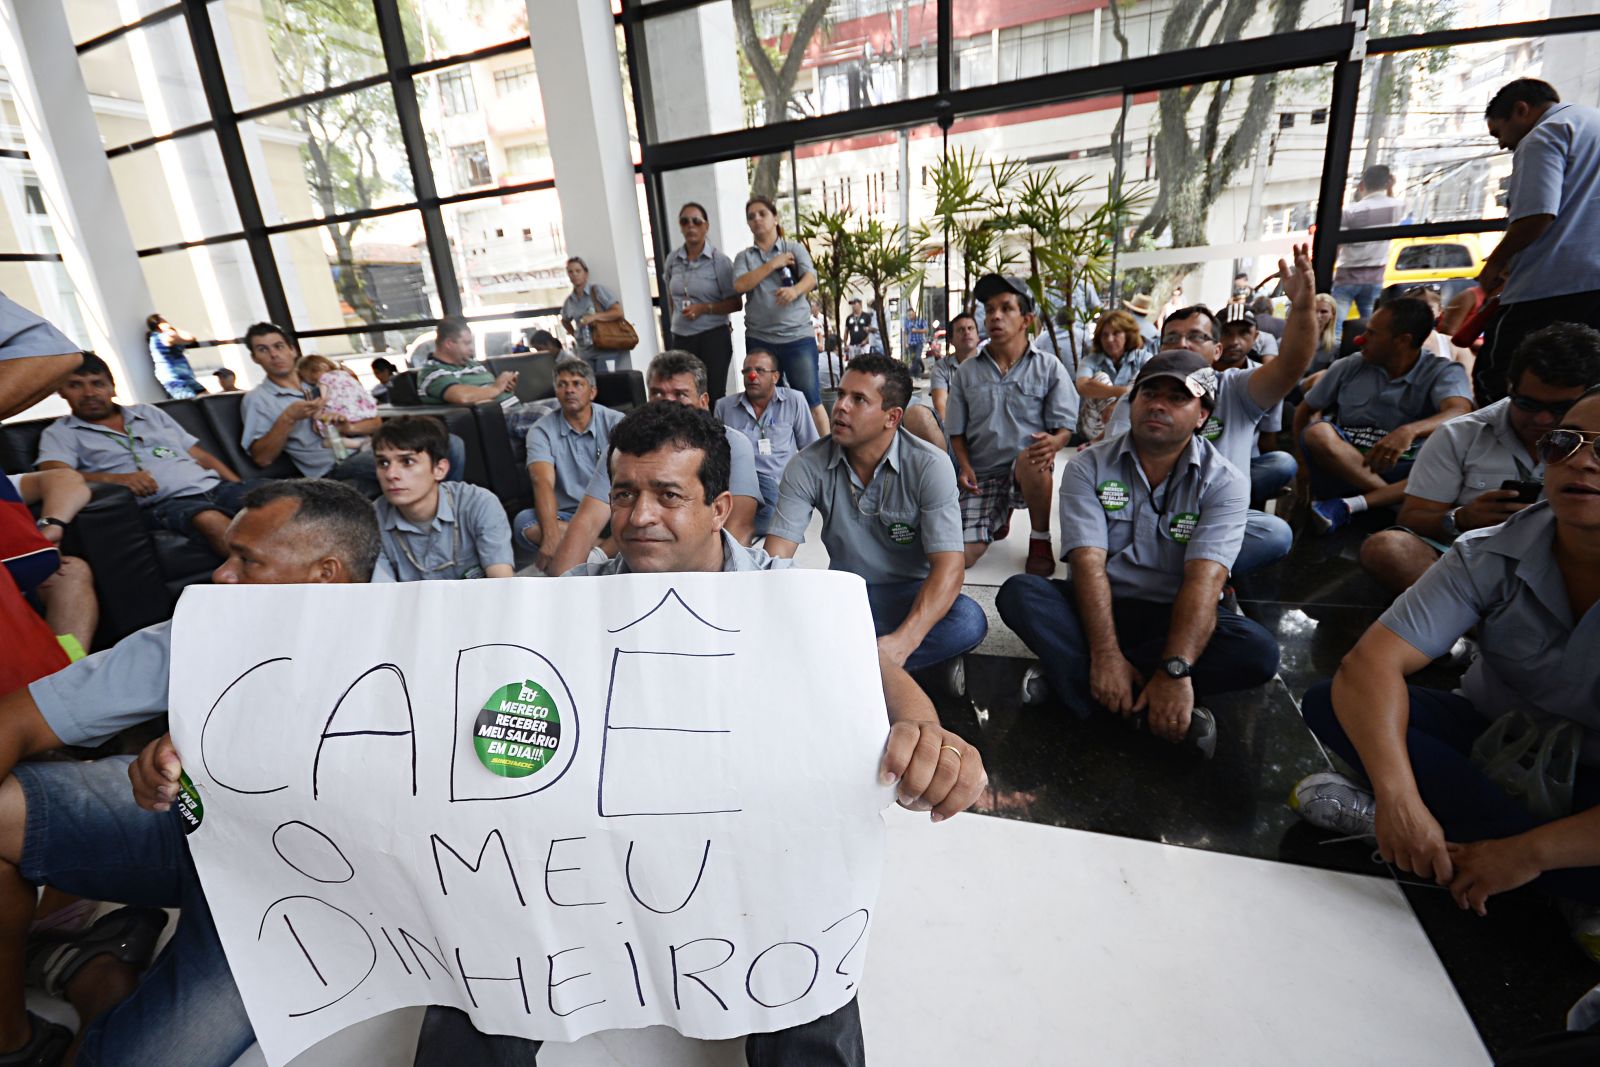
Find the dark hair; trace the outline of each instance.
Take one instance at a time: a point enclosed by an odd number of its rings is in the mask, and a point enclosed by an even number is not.
[[[146,323],[147,331],[152,332],[158,331],[164,319],[159,313],[153,313],[147,317]]]
[[[1517,103],[1524,102],[1534,107],[1561,102],[1559,94],[1553,86],[1542,80],[1530,78],[1519,78],[1500,88],[1489,101],[1484,114],[1486,119],[1504,119],[1509,117]]]
[[[374,509],[359,492],[339,482],[321,479],[289,479],[264,482],[247,492],[243,500],[244,509],[261,508],[281,499],[291,499],[297,502],[297,509],[288,526],[304,528],[305,541],[320,551],[330,548],[344,565],[353,581],[368,582],[382,546]]]
[[[1399,336],[1408,336],[1419,349],[1434,332],[1436,320],[1433,310],[1427,302],[1417,298],[1403,297],[1384,304],[1383,309],[1389,311],[1393,332]]]
[[[436,343],[442,344],[471,331],[470,325],[464,317],[459,315],[446,315],[439,320],[436,329]]]
[[[647,383],[688,374],[693,376],[698,396],[708,393],[708,378],[706,366],[697,356],[683,350],[669,349],[655,356],[649,365],[646,377]]]
[[[1531,371],[1547,384],[1555,388],[1600,387],[1600,331],[1583,324],[1562,322],[1547,326],[1526,336],[1513,353],[1509,366],[1507,381],[1515,387],[1524,374]]]
[[[747,214],[750,206],[754,204],[763,204],[775,218],[779,220],[776,225],[776,232],[780,237],[784,235],[779,211],[774,199],[764,194],[754,194],[746,201],[745,210]]]
[[[570,375],[582,377],[592,388],[597,386],[596,376],[592,365],[583,359],[571,354],[563,356],[555,361],[552,372],[553,378],[558,378],[564,375]]]
[[[114,375],[108,364],[100,357],[92,351],[83,351],[82,360],[78,367],[71,372],[72,376],[102,375],[109,381],[114,382]]]
[[[256,339],[274,333],[279,334],[294,347],[298,348],[290,333],[282,327],[272,323],[263,321],[250,325],[243,338],[247,348],[253,348]]]
[[[431,416],[406,415],[385,420],[371,437],[371,446],[374,454],[383,449],[421,453],[426,453],[434,464],[449,457],[449,444],[447,431],[440,420]]]
[[[1388,166],[1381,164],[1374,164],[1363,171],[1361,182],[1368,190],[1386,188],[1392,177],[1392,172]]]
[[[883,409],[898,408],[904,409],[909,405],[913,389],[913,380],[907,367],[899,361],[884,355],[868,354],[853,358],[846,367],[846,371],[853,371],[882,378],[880,392]]]
[[[1252,301],[1250,308],[1253,313],[1258,316],[1263,315],[1271,315],[1273,312],[1273,306],[1271,298],[1266,296],[1259,296]]]
[[[781,366],[775,354],[766,347],[758,343],[747,346],[746,359],[752,356],[764,356],[769,360],[772,371],[781,371]]]
[[[953,328],[955,323],[963,319],[971,320],[976,327],[976,319],[973,313],[963,310],[949,319],[947,326],[947,333]]]
[[[616,453],[642,456],[669,446],[678,450],[699,450],[703,453],[698,473],[706,505],[728,490],[731,471],[731,451],[723,424],[707,411],[668,401],[654,401],[626,415],[611,431],[607,458],[608,470]]]
[[[576,263],[587,273],[590,271],[586,262],[582,257],[576,256],[570,256],[565,261],[564,266]]]
[[[1165,332],[1166,323],[1176,320],[1181,320],[1197,315],[1205,316],[1214,335],[1219,334],[1218,322],[1215,313],[1207,306],[1203,304],[1195,304],[1177,309],[1165,317],[1163,321],[1162,332]]]
[[[709,223],[709,213],[703,205],[697,202],[691,201],[686,201],[680,207],[679,211],[680,213],[686,209],[692,207],[698,209],[703,218]]]
[[[384,370],[391,372],[397,372],[397,366],[385,357],[376,357],[370,365],[373,372]]]
[[[213,372],[215,376],[219,378],[225,377],[236,379],[236,372],[229,368],[224,366],[219,368]]]
[[[543,329],[537,329],[532,332],[529,338],[530,347],[541,349],[561,349],[561,344],[550,331]]]

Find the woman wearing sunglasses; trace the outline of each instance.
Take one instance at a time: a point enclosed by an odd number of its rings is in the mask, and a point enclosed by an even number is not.
[[[698,356],[707,368],[709,394],[713,403],[725,395],[732,353],[730,314],[740,310],[741,299],[734,289],[734,270],[732,260],[708,242],[709,215],[699,203],[687,202],[680,208],[677,219],[684,242],[667,257],[664,276],[672,314],[672,347]]]
[[[1484,913],[1488,897],[1531,882],[1553,895],[1593,906],[1600,901],[1600,605],[1600,392],[1588,391],[1535,446],[1545,466],[1545,499],[1493,527],[1464,536],[1366,632],[1330,682],[1317,684],[1306,695],[1302,711],[1310,728],[1370,782],[1370,787],[1330,773],[1314,775],[1298,784],[1291,802],[1310,823],[1349,834],[1374,835],[1384,860],[1448,888],[1459,906]],[[1406,685],[1405,678],[1449,651],[1457,639],[1475,627],[1480,651],[1455,693]],[[1574,933],[1589,954],[1600,957],[1600,913],[1591,908],[1574,918]]]

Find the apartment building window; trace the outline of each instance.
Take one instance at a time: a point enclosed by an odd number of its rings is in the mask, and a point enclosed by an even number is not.
[[[456,115],[474,112],[478,109],[470,72],[466,69],[456,69],[440,73],[437,79],[442,109],[445,115]]]
[[[458,187],[469,187],[489,184],[494,180],[489,162],[486,145],[483,141],[452,147],[451,152],[454,176]]]
[[[492,74],[496,96],[505,96],[527,88],[533,83],[535,76],[535,69],[532,62],[496,71]]]

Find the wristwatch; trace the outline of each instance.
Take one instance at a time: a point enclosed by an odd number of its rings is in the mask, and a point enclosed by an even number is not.
[[[1457,520],[1457,514],[1462,508],[1456,507],[1446,512],[1441,521],[1441,527],[1448,538],[1453,539],[1459,536],[1461,532]]]
[[[1176,679],[1189,677],[1192,669],[1192,664],[1182,657],[1174,656],[1163,661],[1162,668],[1169,677]]]
[[[50,526],[58,527],[64,530],[68,524],[61,520],[53,517],[43,517],[37,520],[36,525],[38,529],[43,530]]]

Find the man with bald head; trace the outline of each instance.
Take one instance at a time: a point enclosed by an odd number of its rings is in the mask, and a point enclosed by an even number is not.
[[[156,964],[140,979],[126,938],[96,945],[97,923],[80,942],[67,942],[56,952],[44,978],[48,991],[72,1001],[84,1025],[76,1041],[84,1062],[232,1063],[255,1039],[225,959],[177,819],[140,808],[135,792],[164,808],[176,794],[179,765],[168,736],[152,743],[136,762],[120,756],[88,762],[19,762],[65,745],[94,746],[166,712],[171,658],[170,622],[162,622],[0,699],[0,879],[0,1055],[25,1050],[44,1063],[75,1040],[65,1029],[26,1012],[23,999],[25,946],[39,884],[89,899],[180,909],[179,926]],[[372,509],[357,491],[331,480],[291,480],[263,484],[250,492],[226,533],[228,557],[212,576],[217,584],[283,584],[367,582],[379,552],[379,532]],[[126,913],[114,913],[103,921],[127,921]]]

